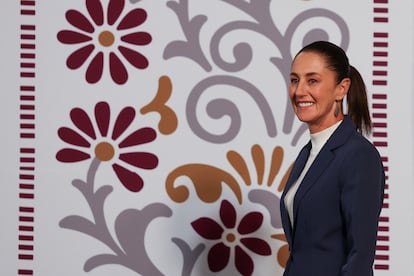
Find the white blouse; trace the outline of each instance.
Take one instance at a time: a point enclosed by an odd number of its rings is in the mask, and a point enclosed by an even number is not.
[[[299,187],[303,179],[314,160],[321,149],[326,142],[342,121],[342,120],[328,128],[316,133],[310,134],[310,138],[312,147],[308,159],[304,168],[300,175],[296,181],[291,187],[285,196],[284,201],[290,220],[292,228],[292,230],[294,226],[293,217],[293,208],[294,198]]]

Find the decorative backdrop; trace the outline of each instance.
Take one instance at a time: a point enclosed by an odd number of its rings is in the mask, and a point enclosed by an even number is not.
[[[1,171],[3,185],[0,275],[182,275],[282,275],[288,251],[279,216],[279,200],[292,164],[299,150],[308,140],[307,128],[294,117],[287,95],[288,76],[293,55],[304,45],[315,40],[330,40],[346,49],[352,64],[360,70],[366,81],[374,127],[371,139],[381,153],[387,176],[386,195],[378,231],[377,252],[374,265],[376,275],[414,275],[413,255],[414,239],[413,146],[413,21],[414,5],[411,1],[369,0],[352,4],[348,1],[194,0],[84,0],[59,1],[22,0],[6,3],[0,14],[3,37],[1,52],[2,68],[1,118],[3,127],[1,142],[5,146]]]

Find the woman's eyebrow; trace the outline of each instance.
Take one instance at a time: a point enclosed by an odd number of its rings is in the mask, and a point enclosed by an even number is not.
[[[308,72],[310,73],[306,73],[305,76],[308,77],[314,76],[317,75],[319,76],[320,74],[316,72]],[[294,76],[296,77],[300,75],[294,72],[292,72],[291,71],[290,76]]]

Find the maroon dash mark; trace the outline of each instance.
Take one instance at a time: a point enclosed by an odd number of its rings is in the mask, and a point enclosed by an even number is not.
[[[34,31],[36,29],[35,25],[21,25],[21,30],[29,30]]]
[[[23,15],[33,15],[37,14],[35,12],[35,10],[22,9],[20,14]]]
[[[373,55],[375,56],[373,57],[388,57],[388,52],[384,51],[374,51]]]
[[[33,43],[21,43],[20,46],[21,49],[35,49],[36,47],[37,46]]]
[[[374,38],[388,38],[388,33],[386,32],[374,32]]]
[[[384,138],[388,137],[387,132],[373,132],[373,137],[378,138]]]
[[[373,122],[373,127],[376,128],[387,128],[387,123],[383,122]]]
[[[374,13],[388,13],[388,8],[374,7]]]
[[[36,55],[33,53],[21,53],[20,56],[22,59],[35,59]]]
[[[388,46],[388,42],[373,42],[374,47],[385,48],[389,47]]]
[[[375,23],[388,23],[388,18],[384,17],[375,17],[374,20]]]
[[[33,72],[21,72],[20,74],[21,78],[33,78],[35,77],[35,73]]]
[[[33,1],[25,0],[23,0],[20,2],[22,6],[35,6],[35,1],[31,0]]]
[[[33,92],[35,91],[35,87],[33,86],[20,86],[20,91],[23,92],[23,91],[26,92]]]
[[[375,109],[385,109],[387,108],[387,104],[385,103],[373,103],[372,107]]]
[[[20,38],[22,39],[20,40],[33,40],[37,37],[33,34],[21,34]]]
[[[372,94],[372,98],[376,100],[386,100],[387,98],[387,94],[383,94],[376,93]]]
[[[33,270],[23,269],[19,269],[18,271],[18,275],[33,275]]]
[[[32,245],[23,244],[19,245],[18,249],[24,251],[31,251],[35,248],[34,247],[33,245]]]
[[[21,95],[20,98],[21,101],[34,101],[35,99],[36,98],[32,95]]]

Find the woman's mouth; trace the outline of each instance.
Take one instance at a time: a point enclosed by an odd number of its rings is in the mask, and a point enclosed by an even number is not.
[[[297,102],[297,103],[296,105],[301,108],[304,107],[308,107],[314,104],[313,102]]]

